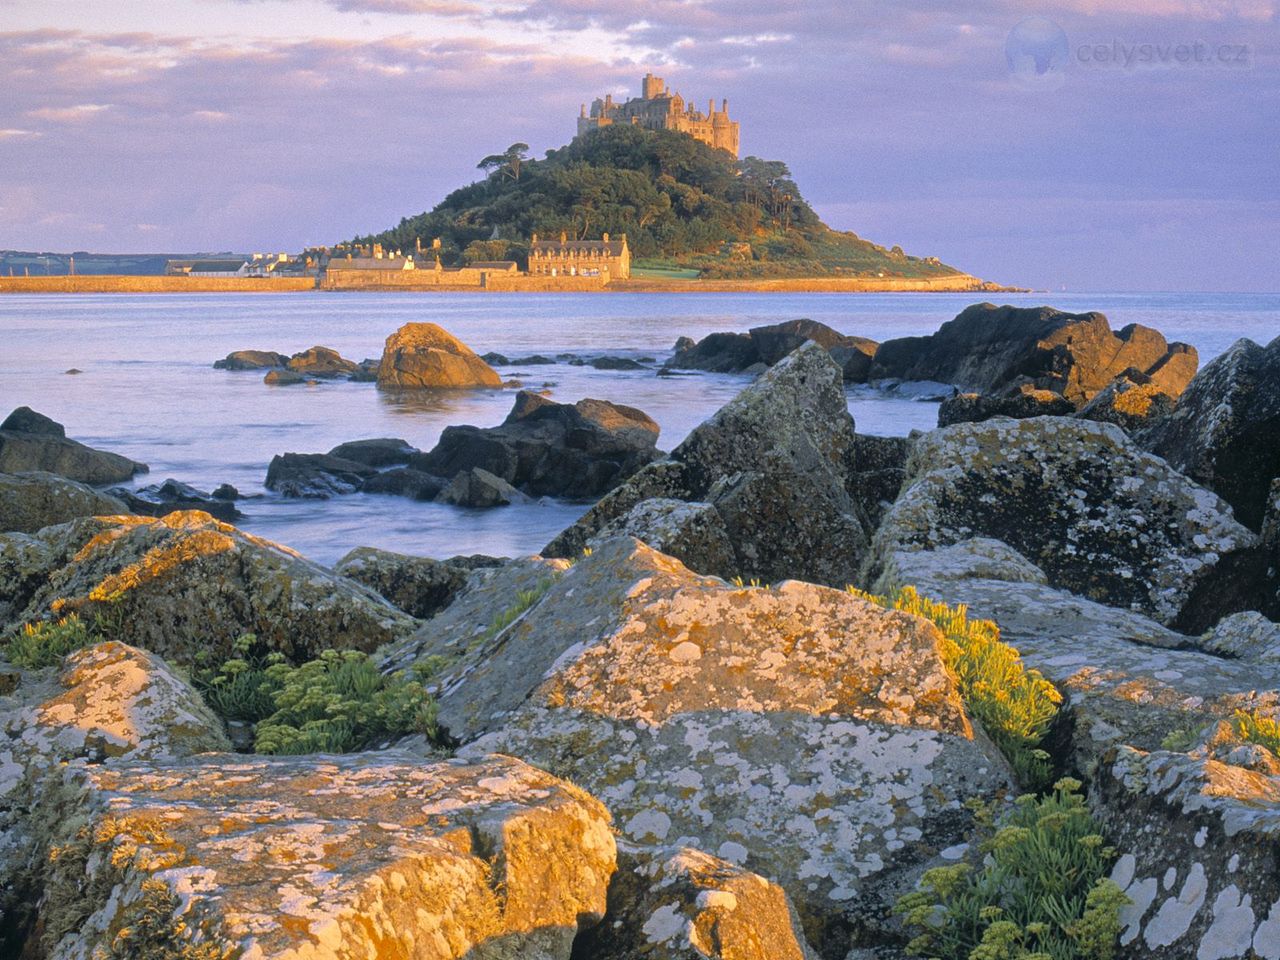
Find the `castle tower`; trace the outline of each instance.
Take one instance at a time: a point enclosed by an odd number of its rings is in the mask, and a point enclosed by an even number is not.
[[[663,95],[665,88],[665,84],[662,78],[654,76],[652,73],[647,73],[642,80],[642,98],[647,100],[656,99]]]

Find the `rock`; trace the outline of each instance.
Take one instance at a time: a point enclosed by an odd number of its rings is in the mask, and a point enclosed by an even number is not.
[[[87,486],[49,473],[35,472],[19,474],[0,474],[0,530],[33,533],[47,526],[66,522],[78,517],[121,514],[130,512],[120,499]]]
[[[865,382],[877,344],[864,338],[844,335],[824,324],[806,318],[753,328],[747,334],[731,333],[713,333],[695,343],[691,338],[681,337],[676,344],[673,357],[665,365],[671,369],[694,369],[712,372],[755,372],[774,365],[806,342],[812,341],[829,351],[850,382]]]
[[[210,496],[215,499],[233,502],[242,499],[242,496],[236,487],[230,484],[223,483],[213,490]]]
[[[288,369],[307,377],[331,378],[350,377],[358,371],[359,367],[356,363],[340,356],[337,351],[321,346],[314,346],[307,350],[293,355],[287,362]]]
[[[624,517],[639,504],[651,498],[681,500],[690,498],[684,480],[684,466],[673,460],[657,460],[640,469],[626,482],[608,493],[598,501],[575,523],[558,534],[541,552],[546,557],[576,559],[605,526]]]
[[[757,346],[748,334],[732,333],[712,333],[690,346],[688,338],[681,338],[676,351],[664,366],[673,369],[691,369],[709,372],[740,372],[760,360]]]
[[[401,388],[460,388],[501,386],[501,377],[469,348],[442,328],[432,323],[410,323],[404,325],[387,339],[379,367],[377,382],[380,387]]]
[[[97,450],[65,437],[63,426],[23,406],[13,411],[0,428],[0,473],[51,473],[77,482],[94,485],[122,482],[148,470],[147,466],[114,453]]]
[[[1147,752],[1121,746],[1110,753],[1099,769],[1090,793],[1094,813],[1109,840],[1122,852],[1110,875],[1132,902],[1121,910],[1120,948],[1124,956],[1142,960],[1201,960],[1207,958],[1280,957],[1280,875],[1274,867],[1280,855],[1280,777],[1265,775],[1212,759],[1161,750]]]
[[[906,464],[912,440],[905,437],[884,437],[856,434],[846,456],[846,487],[868,519],[868,530],[875,530],[885,513],[896,499],[906,477]]]
[[[402,439],[394,438],[374,438],[347,442],[340,444],[329,451],[328,456],[351,461],[375,468],[407,464],[413,455],[421,452]]]
[[[619,851],[619,868],[611,883],[604,921],[584,932],[574,954],[602,960],[628,960],[641,956],[658,960],[811,960],[815,956],[805,942],[793,905],[781,887],[737,865],[688,847],[654,861],[637,856],[624,845]]]
[[[200,696],[159,657],[119,642],[105,642],[67,655],[60,669],[27,672],[15,689],[0,698],[0,730],[4,734],[0,750],[0,952],[17,957],[43,891],[40,874],[49,851],[40,841],[31,820],[49,816],[54,802],[46,783],[66,763],[80,765],[125,760],[182,757],[207,751],[230,749],[220,722],[205,705]]]
[[[354,382],[376,382],[380,365],[380,359],[372,358],[365,358],[358,364],[356,369],[352,373],[350,379]]]
[[[634,537],[656,550],[678,560],[690,569],[700,573],[730,579],[737,575],[737,562],[732,544],[720,513],[711,504],[686,502],[672,499],[653,498],[640,501],[627,513],[607,523],[589,544],[593,549],[596,544],[621,536]]]
[[[750,329],[749,335],[756,347],[759,361],[768,366],[773,366],[806,342],[813,341],[829,352],[842,351],[840,358],[834,358],[842,367],[850,358],[852,352],[864,357],[874,355],[877,344],[866,338],[847,336],[822,323],[807,319],[799,319]]]
[[[425,958],[521,957],[530,960],[568,960],[575,935],[601,918],[616,856],[607,810],[582,790],[508,757],[493,757],[471,763],[425,762],[406,753],[392,751],[351,756],[254,758],[214,755],[187,760],[68,771],[63,789],[63,822],[54,825],[50,844],[65,851],[48,869],[47,895],[40,907],[40,924],[51,959],[105,954],[118,930],[148,918],[147,932],[172,951],[201,946],[200,955],[262,958],[411,956]]]
[[[314,382],[300,372],[286,369],[273,369],[264,376],[264,384],[280,386],[305,384]]]
[[[238,370],[251,370],[285,368],[289,362],[290,357],[273,351],[242,350],[233,352],[223,359],[215,361],[213,365],[215,369]]]
[[[441,478],[421,471],[409,468],[396,468],[387,471],[374,474],[364,481],[360,488],[362,493],[397,495],[420,501],[432,501],[446,488],[447,482]]]
[[[480,355],[480,359],[492,366],[506,366],[511,364],[510,359],[501,353],[493,352],[489,352],[484,354]]]
[[[1247,611],[1234,614],[1223,619],[1202,637],[1199,645],[1203,650],[1223,656],[1280,665],[1280,625],[1271,621],[1256,611]]]
[[[911,865],[961,840],[969,826],[963,800],[993,794],[1009,783],[1005,763],[984,739],[976,739],[939,651],[944,639],[933,625],[828,588],[791,581],[769,588],[737,589],[717,579],[702,577],[636,541],[624,538],[604,543],[569,569],[519,621],[474,645],[440,676],[440,722],[462,745],[462,756],[508,751],[582,785],[611,807],[624,840],[644,846],[694,846],[773,879],[794,899],[810,941],[826,956],[843,957],[854,925],[872,927],[886,908],[883,889]]]
[[[619,484],[654,458],[659,426],[639,409],[586,398],[574,404],[560,404],[528,391],[520,391],[506,420],[498,427],[447,426],[437,446],[428,453],[412,457],[411,466],[436,476],[451,477],[479,467],[531,496],[595,497]]]
[[[1039,416],[1063,416],[1075,413],[1075,405],[1061,395],[1050,390],[1039,389],[1028,383],[1021,383],[993,395],[970,393],[957,394],[942,401],[938,413],[938,426],[943,427],[962,422],[980,422],[999,416],[1021,419]],[[1103,419],[1098,416],[1089,419]]]
[[[875,354],[879,346],[877,342],[861,337],[848,336],[844,338],[845,342],[829,349],[833,360],[842,368],[843,377],[846,383],[866,383],[869,378]]]
[[[1148,374],[1159,374],[1166,391],[1176,396],[1194,371],[1195,349],[1180,343],[1168,344],[1158,331],[1132,323],[1115,333],[1102,313],[1070,314],[1049,307],[1021,308],[983,303],[970,306],[932,335],[888,340],[877,349],[870,376],[874,379],[933,380],[953,384],[971,392],[993,393],[1025,376],[1037,388],[1055,391],[1079,407],[1104,388],[1115,376],[1131,367]]]
[[[1155,378],[1134,370],[1129,370],[1119,376],[1083,406],[1076,415],[1082,419],[1114,423],[1131,433],[1173,412],[1178,398],[1164,391]]]
[[[457,557],[442,561],[424,557],[414,557],[361,546],[346,554],[334,567],[334,572],[366,586],[403,611],[416,618],[427,619],[448,606],[467,583],[471,570],[501,566],[503,560],[485,556]]]
[[[41,436],[47,436],[66,439],[65,426],[25,406],[21,406],[13,410],[0,425],[0,431],[6,431]]]
[[[437,498],[437,502],[459,506],[481,508],[504,506],[528,500],[523,494],[503,479],[479,467],[475,467],[457,473]]]
[[[553,365],[557,363],[555,359],[538,354],[528,356],[514,359],[510,361],[511,365],[524,366],[549,365]]]
[[[643,364],[631,358],[608,356],[593,357],[588,363],[592,368],[603,370],[630,370],[645,369]]]
[[[1,634],[27,622],[76,612],[89,621],[101,613],[122,639],[181,664],[191,664],[198,654],[225,659],[231,657],[233,641],[244,633],[254,633],[267,650],[277,650],[294,660],[312,659],[327,648],[369,650],[410,633],[417,624],[360,585],[337,576],[287,549],[224,524],[199,511],[173,513],[161,519],[138,517],[89,518],[47,528],[35,535],[13,534],[0,536],[0,596]]]
[[[1254,531],[1260,530],[1271,482],[1280,475],[1280,337],[1264,348],[1246,339],[1241,339],[1197,374],[1180,398],[1172,416],[1156,422],[1140,435],[1137,442],[1192,478],[1216,492],[1231,505],[1238,520]]]
[[[877,564],[895,550],[932,549],[976,536],[1002,540],[1044,570],[1051,584],[1103,603],[1140,610],[1164,623],[1189,625],[1212,612],[1214,591],[1226,589],[1239,572],[1233,563],[1256,549],[1256,538],[1238,523],[1218,497],[1181,476],[1162,461],[1137,449],[1117,426],[1073,419],[1042,418],[953,425],[921,437],[913,446],[906,484],[876,534],[868,578],[878,574]]]
[[[242,518],[243,514],[229,501],[204,493],[189,485],[173,479],[166,479],[163,483],[150,485],[139,489],[115,488],[109,492],[125,503],[127,509],[112,512],[161,517],[174,512],[186,510],[201,510],[224,522],[233,522]]]
[[[287,453],[274,456],[270,464],[264,486],[289,498],[326,499],[332,496],[353,493],[377,473],[375,469],[362,463],[326,454],[308,454]]]

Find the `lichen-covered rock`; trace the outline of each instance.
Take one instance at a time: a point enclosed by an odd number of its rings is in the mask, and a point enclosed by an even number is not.
[[[981,422],[999,416],[1021,419],[1049,415],[1056,416],[1069,415],[1075,412],[1075,405],[1060,394],[1053,391],[1039,388],[1030,383],[1021,383],[994,394],[960,393],[941,401],[938,413],[938,426],[943,427],[962,422]]]
[[[83,959],[108,948],[127,926],[177,950],[207,944],[200,956],[236,955],[257,960],[337,960],[358,957],[411,957],[429,960],[517,957],[527,960],[567,960],[576,933],[602,916],[616,854],[607,810],[585,792],[509,757],[425,764],[409,755],[392,751],[340,757],[257,758],[211,755],[183,762],[126,765],[68,772],[61,793],[62,820],[52,838],[61,853],[51,865],[39,923],[49,960]]]
[[[1241,339],[1197,374],[1180,398],[1175,413],[1155,423],[1140,435],[1139,442],[1193,479],[1216,492],[1233,507],[1237,519],[1252,530],[1260,530],[1271,483],[1280,473],[1280,337],[1264,348],[1247,339]]]
[[[1122,909],[1121,954],[1135,960],[1227,960],[1246,957],[1280,960],[1280,816],[1280,779],[1203,757],[1165,751],[1148,752],[1122,747],[1111,752],[1099,767],[1090,793],[1095,815],[1120,854],[1111,875],[1132,902]]]
[[[1117,426],[1065,418],[1039,418],[955,425],[923,436],[913,447],[906,486],[876,533],[871,574],[878,574],[886,557],[893,551],[941,547],[977,536],[995,539],[1010,545],[1044,571],[1050,583],[1103,603],[1140,610],[1169,625],[1208,613],[1192,601],[1233,576],[1232,558],[1256,549],[1257,538],[1233,519],[1228,507],[1215,494],[1186,479],[1159,459],[1137,449]]]
[[[62,425],[26,407],[21,407],[14,410],[0,426],[0,473],[22,473],[43,472],[55,474],[77,482],[94,485],[123,482],[138,473],[147,472],[147,466],[117,454],[95,449],[66,437]]]
[[[380,387],[408,389],[436,388],[501,387],[501,376],[463,343],[438,325],[431,323],[407,323],[387,338],[377,374],[377,382]]]
[[[871,372],[873,378],[939,381],[981,393],[994,393],[1025,378],[1036,387],[1060,394],[1078,408],[1130,367],[1159,378],[1166,391],[1176,396],[1192,377],[1198,361],[1195,349],[1183,343],[1168,343],[1158,331],[1134,323],[1114,332],[1102,313],[1069,314],[1050,307],[1022,308],[986,303],[971,305],[932,335],[888,340],[877,349]]]
[[[247,632],[292,658],[310,658],[329,648],[369,650],[410,633],[417,623],[359,584],[337,576],[288,549],[239,530],[198,511],[172,513],[164,518],[110,517],[82,519],[43,530],[37,535],[0,535],[0,595],[10,598],[3,629],[44,618],[77,612],[86,620],[101,612],[120,631],[120,638],[180,663],[190,663],[202,652],[213,658],[230,656],[234,639]]]
[[[1168,392],[1161,380],[1131,369],[1120,375],[1084,405],[1076,415],[1082,419],[1114,423],[1130,432],[1136,431],[1173,412],[1177,404],[1177,396]]]
[[[447,606],[465,586],[472,569],[501,566],[503,560],[485,556],[456,557],[442,561],[424,557],[414,557],[362,546],[347,553],[334,568],[334,572],[366,586],[403,611],[419,619],[429,618]]]
[[[35,472],[20,474],[0,474],[0,531],[33,533],[47,526],[66,522],[79,517],[127,513],[126,505],[117,498],[80,483],[49,473]]]
[[[815,955],[808,946],[789,898],[779,886],[739,866],[692,848],[683,848],[668,856],[649,858],[645,851],[623,846],[619,850],[619,869],[610,885],[608,910],[602,922],[586,931],[575,946],[575,954],[597,960],[631,960],[643,957],[652,960],[812,960]]]
[[[809,342],[796,349],[698,427],[670,454],[670,463],[650,465],[594,508],[545,549],[550,555],[571,556],[607,523],[622,515],[644,498],[656,496],[710,504],[721,514],[733,548],[740,576],[765,580],[793,578],[839,586],[852,582],[867,548],[866,517],[846,487],[845,468],[854,439],[854,423],[848,413],[841,372],[821,345]]]
[[[983,738],[976,739],[940,651],[942,636],[931,623],[854,598],[844,591],[791,581],[769,588],[734,588],[720,579],[703,577],[633,539],[604,543],[566,572],[524,617],[476,646],[440,677],[440,722],[470,756],[494,751],[511,753],[579,783],[609,806],[624,837],[636,844],[693,846],[772,878],[794,899],[810,939],[827,956],[844,956],[854,912],[861,926],[874,926],[885,905],[877,894],[902,868],[961,840],[968,825],[963,800],[992,793],[1009,783],[1005,762]]]
[[[117,642],[106,642],[67,655],[59,670],[25,671],[15,689],[0,698],[0,913],[0,953],[16,955],[40,892],[40,868],[49,853],[33,821],[47,814],[46,780],[66,764],[95,764],[110,760],[155,760],[230,749],[221,722],[207,708],[198,694],[158,656]]]
[[[1275,623],[1256,611],[1245,611],[1224,618],[1201,638],[1200,647],[1206,651],[1234,658],[1280,664],[1280,624]]]
[[[737,561],[721,514],[710,504],[659,498],[652,498],[640,502],[628,513],[608,523],[588,546],[620,536],[634,537],[662,553],[674,557],[696,572],[730,579],[737,575]]]
[[[913,440],[908,437],[882,437],[857,433],[846,457],[846,487],[867,516],[868,530],[874,531],[891,505],[896,499],[906,477],[906,464]]]

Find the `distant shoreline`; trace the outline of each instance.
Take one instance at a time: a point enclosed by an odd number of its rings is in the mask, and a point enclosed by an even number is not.
[[[596,285],[547,283],[548,278],[539,277],[527,284],[514,280],[495,287],[459,286],[436,284],[418,286],[403,281],[385,285],[363,285],[357,288],[323,288],[325,292],[458,292],[483,293],[536,292],[649,293],[701,293],[744,292],[771,293],[930,292],[1028,292],[1023,288],[995,284],[964,273],[930,278],[879,278],[831,277],[716,280],[670,280],[655,278],[637,278]],[[44,277],[0,277],[0,293],[274,293],[318,291],[315,278],[254,278],[232,277],[192,278],[188,276],[126,275],[80,275]]]

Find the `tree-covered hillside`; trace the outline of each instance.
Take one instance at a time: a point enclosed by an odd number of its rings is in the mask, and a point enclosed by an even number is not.
[[[604,233],[627,236],[638,267],[696,269],[705,277],[842,276],[917,277],[957,272],[935,260],[907,256],[898,247],[888,250],[854,235],[828,229],[803,198],[785,163],[749,157],[739,161],[684,134],[617,124],[595,130],[538,160],[528,158],[525,143],[479,161],[488,177],[451,193],[437,206],[382,233],[355,239],[360,243],[380,242],[387,248],[411,250],[419,239],[425,247],[440,237],[445,265],[480,260],[515,259],[524,263],[531,234],[553,237],[563,232],[575,239],[597,239]]]

